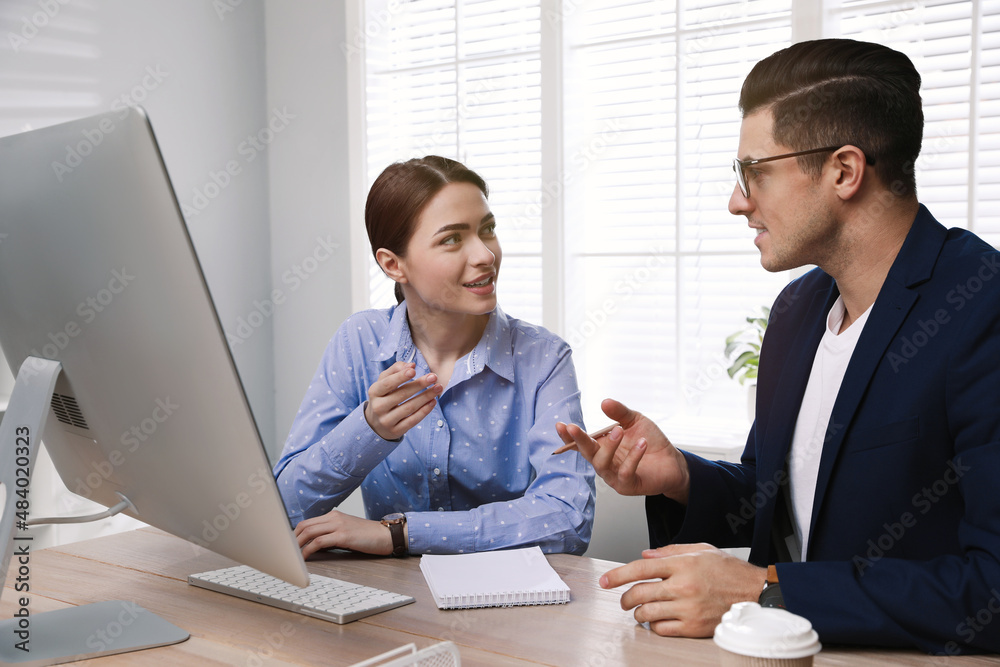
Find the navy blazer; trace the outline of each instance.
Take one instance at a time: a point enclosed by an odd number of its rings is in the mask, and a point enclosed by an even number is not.
[[[1000,652],[1000,253],[973,234],[959,229],[945,229],[922,205],[875,302],[842,381],[822,448],[806,562],[777,565],[786,608],[809,619],[824,642],[916,647],[932,653]],[[787,481],[787,457],[800,405],[828,313],[839,294],[835,280],[818,268],[787,285],[774,304],[761,352],[756,415],[740,464],[708,461],[685,452],[691,471],[690,499],[686,507],[660,496],[646,498],[651,544],[706,541],[721,547],[751,545],[750,562],[763,566],[782,560],[772,540],[772,524],[785,505],[782,487]]]

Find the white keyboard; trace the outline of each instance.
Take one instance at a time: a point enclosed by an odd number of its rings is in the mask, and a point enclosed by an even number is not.
[[[407,596],[310,573],[310,585],[304,589],[246,566],[237,566],[218,570],[188,575],[189,584],[329,621],[342,624],[414,602],[414,598]]]

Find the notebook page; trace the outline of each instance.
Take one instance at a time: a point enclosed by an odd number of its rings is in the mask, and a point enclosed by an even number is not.
[[[439,608],[470,607],[563,603],[569,601],[569,588],[547,562],[540,548],[536,546],[522,549],[452,555],[425,555],[421,557],[420,567]]]

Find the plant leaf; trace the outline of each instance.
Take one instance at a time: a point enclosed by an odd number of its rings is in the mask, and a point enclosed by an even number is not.
[[[749,364],[751,359],[755,359],[757,356],[753,351],[746,351],[739,355],[733,362],[729,370],[730,377],[733,377],[735,373]]]

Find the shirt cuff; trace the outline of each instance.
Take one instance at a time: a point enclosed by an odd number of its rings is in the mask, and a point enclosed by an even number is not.
[[[407,512],[408,546],[410,555],[470,553],[476,551],[476,540],[479,530],[478,522],[472,511],[463,511],[431,512]]]

